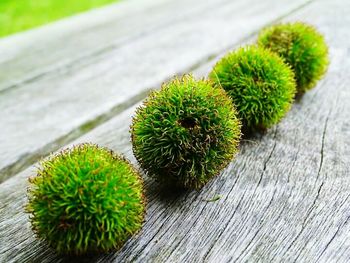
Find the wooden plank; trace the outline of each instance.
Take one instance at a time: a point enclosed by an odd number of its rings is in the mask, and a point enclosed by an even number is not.
[[[212,56],[219,53],[237,43],[266,24],[306,2],[307,0],[290,1],[286,0],[280,1],[269,0],[262,2],[251,0],[230,1],[226,0],[211,0],[203,7],[198,9],[194,8],[199,0],[191,0],[185,4],[193,9],[192,16],[186,16],[167,26],[135,40],[124,46],[116,47],[101,55],[90,59],[88,64],[69,67],[50,75],[32,82],[24,84],[17,88],[8,90],[0,95],[0,127],[0,181],[25,168],[47,153],[56,149],[119,112],[124,108],[140,100],[153,87],[158,87],[162,81],[172,75],[189,70]]]
[[[138,38],[159,28],[164,27],[183,17],[190,16],[196,11],[207,8],[208,2],[198,1],[195,6],[193,0],[184,11],[184,1],[158,0],[128,0],[113,4],[74,16],[48,25],[0,39],[0,91],[23,85],[27,82],[31,82],[50,74],[56,74],[57,70],[77,64],[85,63],[90,59],[107,52],[111,49],[124,45],[133,39]]]
[[[350,134],[350,88],[350,62],[349,55],[350,33],[348,29],[350,6],[345,4],[345,0],[316,1],[291,17],[292,21],[300,18],[314,24],[325,34],[330,45],[331,65],[326,77],[316,88],[308,93],[294,105],[287,117],[278,125],[263,135],[242,143],[240,153],[224,172],[199,192],[171,193],[165,191],[152,181],[146,178],[148,205],[147,219],[142,231],[125,245],[120,252],[86,258],[90,262],[226,262],[230,261],[291,262],[349,262],[350,256],[350,212],[350,183],[349,174],[350,152],[347,145]],[[28,261],[45,262],[76,259],[60,257],[34,238],[27,218],[22,208],[26,201],[25,195],[26,179],[34,171],[32,167],[0,185],[0,254],[5,262]],[[133,107],[78,140],[98,143],[123,153],[134,162],[129,141],[128,126],[135,107]],[[223,196],[215,202],[203,201],[217,195]],[[207,67],[203,67],[202,75]]]

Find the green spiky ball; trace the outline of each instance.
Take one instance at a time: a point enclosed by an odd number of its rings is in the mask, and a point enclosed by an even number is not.
[[[82,144],[51,156],[42,162],[36,176],[30,179],[30,185],[28,189],[28,195],[29,201],[25,209],[30,215],[30,220],[34,231],[39,238],[44,240],[59,253],[70,254],[80,254],[89,252],[105,252],[120,248],[128,238],[140,229],[144,220],[145,206],[143,191],[143,183],[139,174],[127,160],[107,149],[91,144]]]
[[[328,48],[323,36],[312,26],[299,22],[283,24],[281,24],[269,27],[261,32],[258,39],[258,44],[263,47],[268,48],[283,57],[287,63],[291,66],[294,71],[297,84],[298,93],[302,93],[314,87],[318,80],[322,78],[326,71],[329,63],[328,54]]]
[[[223,87],[228,93],[237,109],[239,117],[241,118],[244,132],[265,129],[270,127],[280,121],[291,107],[296,90],[293,72],[283,61],[279,56],[265,49],[254,46],[247,46],[227,54],[217,63],[208,77],[219,86]]]
[[[240,123],[237,117],[236,112],[231,101],[222,88],[213,88],[211,82],[204,80],[196,80],[190,75],[185,75],[181,79],[175,78],[169,82],[163,84],[160,91],[154,91],[137,111],[131,127],[133,150],[136,157],[140,164],[149,174],[165,184],[177,187],[191,189],[198,189],[205,185],[212,177],[216,175],[230,162],[237,151],[237,147],[240,137]]]

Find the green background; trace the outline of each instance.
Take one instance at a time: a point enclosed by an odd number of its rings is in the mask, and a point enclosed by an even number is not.
[[[48,23],[59,19],[65,17],[110,3],[118,1],[116,0],[0,0],[0,37],[1,37]]]

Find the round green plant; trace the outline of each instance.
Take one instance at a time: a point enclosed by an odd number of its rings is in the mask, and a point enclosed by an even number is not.
[[[258,40],[258,44],[263,47],[267,48],[281,56],[291,66],[294,71],[296,80],[298,93],[302,94],[306,91],[314,87],[317,81],[322,78],[326,71],[329,63],[328,56],[328,48],[323,36],[312,26],[299,22],[298,22],[290,23],[275,25],[267,28],[260,33]]]
[[[133,150],[138,161],[148,174],[169,186],[191,189],[198,189],[204,186],[210,179],[216,175],[230,162],[237,151],[237,147],[240,137],[240,123],[231,100],[222,88],[213,88],[212,83],[206,80],[196,80],[190,75],[186,75],[181,78],[175,78],[167,83],[163,84],[160,90],[152,92],[142,105],[137,111],[131,127]]]
[[[254,46],[248,46],[229,53],[220,60],[217,63],[209,74],[209,78],[219,86],[225,89],[231,98],[238,111],[238,114],[242,121],[244,132],[250,132],[256,130],[265,130],[282,119],[290,108],[296,91],[294,77],[293,73],[289,66],[285,64],[279,56],[265,49]]]
[[[40,239],[46,240],[50,246],[60,253],[69,254],[80,254],[88,252],[105,252],[120,248],[128,238],[140,229],[144,220],[145,206],[143,191],[143,183],[139,173],[127,160],[106,148],[102,148],[92,144],[82,144],[53,155],[42,162],[36,176],[30,179],[30,185],[28,189],[28,195],[29,201],[25,210],[30,213],[30,220],[34,231]]]

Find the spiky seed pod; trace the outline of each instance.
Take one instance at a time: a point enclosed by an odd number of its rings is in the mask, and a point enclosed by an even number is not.
[[[294,71],[297,84],[297,89],[300,94],[314,87],[318,80],[322,78],[326,71],[329,63],[328,54],[328,48],[323,36],[312,26],[299,22],[298,22],[293,23],[289,23],[272,26],[265,29],[261,32],[258,38],[258,44],[263,47],[268,48],[282,57],[291,66]]]
[[[186,75],[181,78],[175,78],[168,82],[163,84],[160,91],[153,91],[140,108],[138,108],[131,127],[133,150],[137,159],[141,165],[149,174],[165,184],[177,187],[191,189],[198,189],[204,186],[212,177],[216,175],[230,162],[237,151],[237,147],[240,137],[240,123],[237,117],[236,112],[231,101],[222,88],[213,88],[211,82],[204,80],[196,80],[190,75]]]
[[[105,252],[120,248],[128,238],[140,229],[144,220],[145,206],[143,191],[143,183],[139,173],[127,160],[108,149],[91,144],[82,144],[53,155],[42,162],[36,176],[30,179],[30,185],[28,189],[28,195],[29,201],[25,209],[30,215],[30,220],[34,231],[38,237],[47,241],[57,252],[67,254],[78,254],[94,252]]]
[[[228,93],[237,109],[238,114],[242,121],[244,133],[268,128],[279,121],[287,112],[291,107],[296,90],[293,72],[283,61],[279,56],[265,49],[254,46],[248,46],[229,53],[217,62],[209,76],[209,78],[219,86],[223,87]]]

